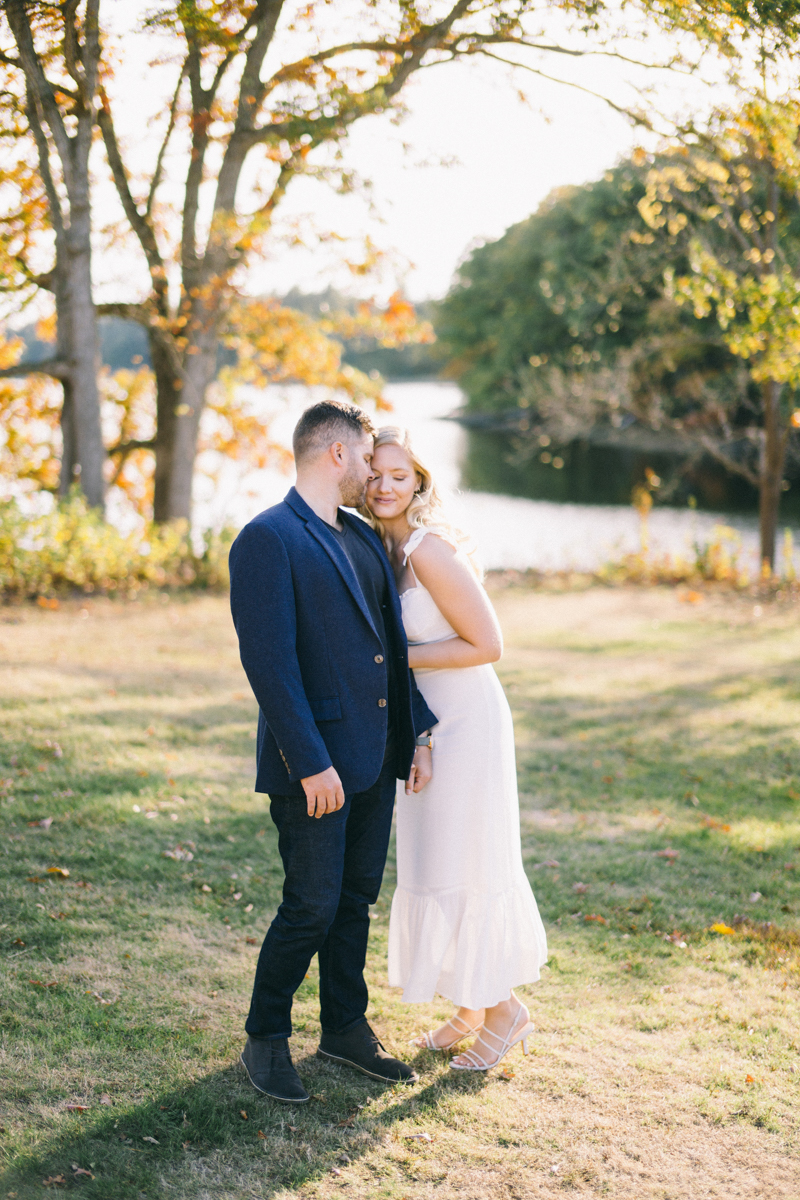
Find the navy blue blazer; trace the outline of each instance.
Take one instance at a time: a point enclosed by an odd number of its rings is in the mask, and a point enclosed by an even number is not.
[[[304,795],[300,780],[335,766],[347,795],[364,791],[376,781],[383,765],[387,733],[388,683],[384,649],[350,561],[327,526],[292,487],[284,501],[256,516],[239,534],[230,551],[231,609],[240,647],[241,660],[259,706],[256,792]],[[340,509],[340,520],[377,550],[386,575],[390,603],[384,624],[396,665],[397,774],[407,779],[415,748],[415,736],[438,723],[418,689],[409,668],[407,645],[393,571],[379,537],[364,521]]]

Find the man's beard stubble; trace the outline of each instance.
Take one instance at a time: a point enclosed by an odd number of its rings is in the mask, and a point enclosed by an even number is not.
[[[358,508],[365,504],[368,484],[353,473],[347,472],[340,481],[340,502],[343,507]]]

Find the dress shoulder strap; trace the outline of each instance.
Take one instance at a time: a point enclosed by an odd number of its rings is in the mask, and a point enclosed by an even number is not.
[[[403,551],[404,557],[404,567],[408,565],[409,557],[420,544],[428,531],[424,528],[418,528],[414,530],[405,546]]]

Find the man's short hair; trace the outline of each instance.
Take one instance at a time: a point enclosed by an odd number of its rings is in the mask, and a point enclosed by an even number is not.
[[[374,436],[375,429],[369,415],[356,405],[337,401],[322,401],[305,410],[295,428],[293,436],[293,450],[296,463],[316,457],[336,441],[352,441],[365,435]]]

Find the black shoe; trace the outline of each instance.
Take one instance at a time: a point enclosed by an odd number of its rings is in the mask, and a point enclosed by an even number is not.
[[[410,1066],[392,1057],[387,1053],[366,1020],[344,1034],[333,1034],[323,1033],[317,1053],[319,1057],[350,1066],[370,1077],[387,1083],[417,1083],[419,1076]]]
[[[298,1104],[306,1102],[310,1099],[292,1063],[289,1050],[288,1039],[258,1039],[248,1035],[248,1040],[240,1057],[240,1061],[254,1087],[265,1095],[282,1102]]]

